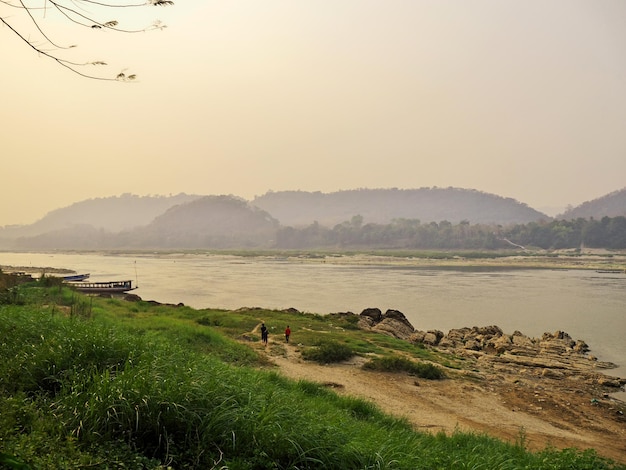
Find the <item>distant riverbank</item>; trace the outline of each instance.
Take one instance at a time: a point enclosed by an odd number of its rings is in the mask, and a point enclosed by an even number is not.
[[[452,268],[456,269],[471,268],[535,269],[576,269],[599,270],[613,270],[626,272],[626,253],[602,253],[598,250],[594,253],[574,254],[570,253],[542,254],[520,254],[501,256],[495,256],[488,253],[473,253],[469,255],[461,253],[438,253],[413,255],[409,253],[395,253],[313,254],[300,254],[293,256],[285,256],[287,260],[306,262],[318,262],[338,264],[383,265],[409,266],[431,268]]]
[[[89,255],[133,257],[138,259],[148,257],[176,258],[190,256],[223,256],[247,259],[256,258],[289,262],[308,263],[322,263],[342,265],[372,265],[405,266],[433,268],[474,269],[577,269],[614,271],[626,273],[626,252],[600,249],[587,249],[547,252],[451,251],[409,251],[387,250],[363,251],[301,250],[271,250],[185,251],[115,251],[55,252],[43,253],[52,257],[63,254],[70,255]],[[74,271],[72,267],[44,266],[11,266],[3,263],[2,252],[0,252],[0,269],[38,273],[44,271],[50,273],[66,273]],[[28,252],[22,254],[27,257]]]

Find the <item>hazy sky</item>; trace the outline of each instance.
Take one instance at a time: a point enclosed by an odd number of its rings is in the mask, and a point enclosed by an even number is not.
[[[576,205],[626,187],[626,0],[327,0],[177,0],[173,7],[145,7],[137,15],[118,10],[103,19],[119,19],[122,27],[142,26],[160,18],[168,28],[136,35],[80,29],[41,12],[42,22],[62,44],[79,44],[65,56],[78,61],[105,60],[112,66],[102,71],[111,77],[121,70],[139,75],[136,83],[113,83],[84,79],[33,52],[7,28],[0,25],[0,55],[2,62],[0,225],[32,223],[50,211],[86,199],[131,193],[140,195],[199,194],[232,194],[250,199],[265,192],[296,189],[329,192],[343,189],[445,187],[469,188],[513,198],[539,209]],[[0,16],[20,26],[19,12],[0,3]]]

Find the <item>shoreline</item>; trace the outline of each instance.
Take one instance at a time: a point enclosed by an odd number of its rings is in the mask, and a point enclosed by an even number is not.
[[[168,251],[158,252],[110,252],[106,251],[86,252],[54,252],[50,254],[83,255],[153,257],[173,258],[193,255],[197,256],[239,258],[254,258],[296,263],[318,263],[343,265],[398,266],[431,269],[459,269],[463,270],[504,269],[590,270],[607,271],[614,274],[626,274],[626,252],[608,252],[604,250],[596,250],[577,253],[568,252],[501,255],[497,253],[485,253],[471,252],[471,256],[462,251],[454,252],[425,252],[413,253],[404,251],[398,252],[388,251],[370,252],[311,251],[283,252],[204,252]],[[73,273],[72,269],[45,267],[0,265],[0,269],[15,269],[27,272]],[[24,253],[49,254],[45,252],[22,252]],[[23,253],[8,251],[6,253]]]

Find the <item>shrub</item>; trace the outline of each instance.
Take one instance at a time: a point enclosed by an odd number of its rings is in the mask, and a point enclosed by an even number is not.
[[[302,352],[302,357],[306,360],[317,362],[322,364],[335,363],[349,359],[355,355],[352,349],[346,345],[333,340],[320,341],[316,346],[315,346]]]
[[[363,369],[390,372],[405,372],[426,379],[442,379],[445,375],[442,369],[430,363],[421,363],[415,362],[403,357],[397,356],[388,356],[386,357],[374,358],[363,365]]]

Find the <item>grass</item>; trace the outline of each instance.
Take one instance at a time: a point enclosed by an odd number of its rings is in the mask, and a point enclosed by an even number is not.
[[[72,314],[72,305],[88,300],[60,286],[44,288],[19,286],[23,303],[0,304],[0,468],[56,469],[61,468],[103,468],[159,469],[174,468],[286,469],[434,469],[593,469],[626,469],[589,451],[547,449],[536,454],[525,450],[522,438],[516,446],[479,434],[456,433],[451,436],[415,432],[406,421],[387,416],[371,402],[339,395],[317,384],[305,381],[294,382],[274,373],[258,369],[259,359],[241,338],[249,334],[260,320],[275,326],[276,335],[288,321],[304,352],[330,344],[333,352],[348,339],[361,350],[382,350],[396,343],[375,344],[369,334],[343,328],[337,318],[324,318],[313,315],[259,310],[232,312],[188,309],[97,298],[90,299],[91,315]],[[320,336],[331,339],[315,346]],[[404,364],[395,359],[387,364]]]

